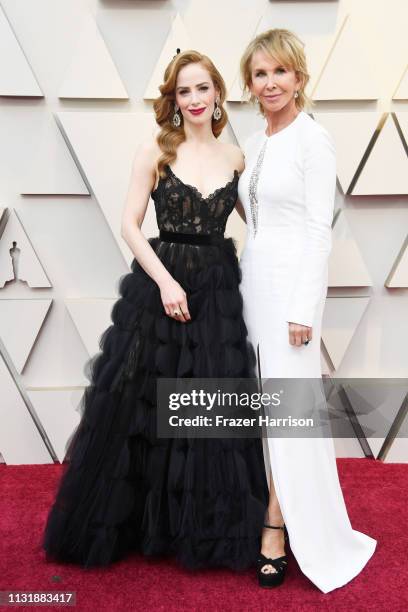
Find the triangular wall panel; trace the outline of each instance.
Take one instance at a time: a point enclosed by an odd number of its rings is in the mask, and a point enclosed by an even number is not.
[[[352,379],[350,385],[345,384],[344,389],[358,420],[362,426],[364,430],[372,433],[365,438],[374,456],[378,458],[381,448],[391,429],[406,395],[408,390],[408,384],[406,379],[391,379],[388,384],[386,380],[376,379],[372,380],[368,379]],[[391,459],[390,451],[398,439],[394,439],[386,456],[386,461]],[[408,454],[405,450],[404,457],[407,462]]]
[[[267,127],[265,119],[262,115],[251,108],[247,105],[237,108],[237,105],[228,103],[228,110],[229,123],[239,146],[244,150],[245,143],[250,136],[257,131]]]
[[[77,410],[79,404],[83,395],[83,388],[45,388],[41,389],[27,389],[27,393],[39,418],[56,453],[61,464],[66,456],[67,444],[71,435],[79,423],[80,419],[80,415]]]
[[[396,120],[403,134],[403,137],[405,141],[406,148],[408,149],[408,112],[395,112],[397,113],[392,113]]]
[[[335,144],[336,152],[336,157],[337,175],[344,194],[347,193],[351,183],[361,162],[383,114],[376,112],[334,112],[319,113],[314,112],[313,115],[316,120],[327,129],[332,136]]]
[[[322,376],[331,376],[331,375],[333,371],[333,366],[330,361],[330,360],[326,355],[322,347],[321,349],[320,360],[321,370]]]
[[[241,102],[245,101],[241,83],[241,77],[239,72],[237,74],[229,91],[226,100],[229,102]]]
[[[389,288],[408,288],[408,234],[403,244],[396,259],[388,276],[385,282],[385,286]]]
[[[190,37],[182,20],[178,12],[171,24],[170,31],[164,45],[144,94],[144,99],[152,99],[157,98],[160,94],[159,87],[162,83],[165,70],[167,66],[176,54],[178,47],[181,52],[195,47],[191,42]]]
[[[70,63],[65,73],[59,92],[59,98],[119,99],[128,99],[128,95],[115,66],[113,61],[95,21],[90,13],[84,15],[78,26],[78,37]]]
[[[339,210],[336,216],[332,234],[332,249],[329,258],[329,276],[328,287],[357,287],[372,286],[372,282],[357,244],[351,232],[347,218],[347,211],[343,210]]]
[[[326,64],[313,93],[313,100],[376,100],[379,96],[379,90],[373,68],[370,63],[370,58],[352,25],[350,15],[345,21],[331,51]]]
[[[93,357],[99,350],[99,339],[103,332],[112,324],[111,315],[112,308],[116,300],[115,298],[97,298],[93,299],[87,298],[82,299],[72,299],[66,300],[66,306],[74,323],[84,345],[89,355]]]
[[[400,437],[396,437],[387,453],[383,459],[384,463],[408,463],[408,455],[406,439],[406,435]]]
[[[408,65],[407,65],[395,92],[393,96],[394,101],[395,100],[408,100]]]
[[[227,93],[226,101],[230,102],[240,102],[244,101],[241,79],[240,69],[238,68],[237,72],[232,84]],[[256,37],[260,31],[260,26],[262,18],[260,17],[258,21],[252,36],[251,39]]]
[[[134,156],[140,143],[152,138],[157,129],[152,113],[92,112],[61,112],[57,116],[65,135],[69,141],[74,155],[103,212],[126,262],[130,264],[134,256],[132,252],[121,236],[121,221],[123,208],[126,200]],[[144,223],[149,227],[157,228],[153,203],[147,210]]]
[[[26,232],[15,210],[9,208],[9,217],[3,233],[0,239],[0,289],[4,286],[6,282],[16,280],[27,282],[30,287],[50,287],[52,286],[37,256]],[[13,242],[17,242],[15,248],[19,250],[18,256],[9,251],[13,248]]]
[[[371,151],[353,190],[352,195],[403,195],[408,194],[408,157],[392,116],[389,114]]]
[[[3,226],[3,221],[6,221],[6,213],[7,209],[5,208],[0,208],[0,239],[1,237],[2,229],[4,229]]]
[[[62,136],[61,132],[52,115],[47,115],[39,137],[38,136],[35,154],[31,156],[21,180],[21,194],[28,195],[50,194],[69,195],[90,195],[88,190]]]
[[[204,2],[200,0],[190,0],[183,17],[186,28],[193,41],[193,47],[210,57],[223,77],[228,91],[236,77],[239,60],[246,46],[250,41],[265,8],[264,0],[250,0],[234,0],[233,10],[229,3],[216,0],[208,0]]]
[[[279,28],[288,29],[296,33],[304,44],[304,49],[307,59],[308,71],[311,76],[305,92],[312,98],[312,93],[324,69],[325,64],[348,15],[333,11],[332,2],[313,2],[301,3],[307,6],[308,21],[299,17],[304,11],[299,11],[293,2],[263,2],[260,7],[262,16],[256,32],[264,32],[270,29]],[[316,23],[330,23],[330,27],[324,28],[316,27]]]
[[[370,297],[328,297],[326,303],[323,316],[322,329],[322,339],[325,347],[335,369],[338,369],[345,355],[349,345],[368,305]]]
[[[0,353],[0,387],[1,391],[0,412],[0,450],[7,464],[39,464],[52,463],[51,457],[43,440],[11,375]]]
[[[39,97],[43,97],[43,94],[21,47],[1,6],[0,8],[0,96]]]
[[[52,300],[48,299],[0,299],[0,337],[5,346],[10,357],[18,373],[22,372],[51,304]]]

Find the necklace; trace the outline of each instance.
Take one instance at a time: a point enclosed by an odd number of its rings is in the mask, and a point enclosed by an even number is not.
[[[268,140],[266,139],[260,151],[256,162],[251,174],[249,182],[249,195],[251,216],[254,238],[257,232],[258,226],[258,203],[257,188],[261,169]]]

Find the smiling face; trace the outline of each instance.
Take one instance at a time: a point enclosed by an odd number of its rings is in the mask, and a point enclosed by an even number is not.
[[[259,49],[253,54],[251,62],[251,81],[250,90],[253,95],[257,97],[265,112],[275,112],[281,110],[288,104],[295,106],[294,92],[300,89],[300,82],[297,78],[295,71],[287,68]]]
[[[176,97],[175,102],[179,107],[185,121],[195,124],[202,124],[212,120],[212,115],[215,105],[215,100],[220,95],[216,89],[209,73],[200,63],[196,62],[187,65],[182,68],[177,75],[176,90]]]

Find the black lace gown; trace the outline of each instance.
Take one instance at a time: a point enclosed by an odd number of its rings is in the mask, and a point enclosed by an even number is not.
[[[185,291],[192,320],[185,325],[165,315],[158,286],[133,259],[131,271],[120,279],[120,295],[111,312],[112,325],[101,336],[99,353],[87,363],[89,383],[82,400],[82,418],[70,441],[56,497],[48,515],[42,543],[48,559],[78,563],[84,567],[108,565],[133,551],[152,556],[174,555],[186,568],[225,566],[236,570],[252,566],[257,558],[268,495],[261,439],[165,439],[156,437],[156,382],[158,377],[255,377],[255,357],[242,316],[242,299],[239,291],[240,273],[233,240],[223,237],[226,223],[237,199],[238,173],[224,186],[205,199],[193,186],[182,183],[168,166],[153,194],[160,236],[148,240],[156,254]]]

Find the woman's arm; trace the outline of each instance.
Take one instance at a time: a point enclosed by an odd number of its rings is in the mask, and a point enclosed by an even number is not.
[[[288,302],[287,321],[310,327],[312,326],[316,310],[326,286],[326,269],[332,242],[332,233],[331,226],[333,217],[336,183],[336,167],[335,148],[332,138],[325,128],[319,125],[317,129],[308,134],[304,152],[304,186],[306,214],[305,219],[305,245],[293,290]]]
[[[138,150],[133,162],[130,182],[121,221],[121,235],[126,242],[140,265],[145,271],[157,284],[160,290],[164,308],[167,314],[181,321],[190,320],[185,292],[167,270],[154,251],[140,229],[144,219],[150,195],[156,181],[156,165],[157,159],[161,152],[156,142],[150,142],[142,145]],[[181,309],[185,316],[174,316],[173,312]]]
[[[242,151],[238,146],[234,145],[230,145],[231,149],[231,153],[233,160],[234,170],[238,170],[239,175],[240,173],[241,175],[245,168],[245,159],[244,155]],[[246,217],[244,208],[241,202],[238,197],[235,205],[235,209],[243,221],[246,223]]]
[[[244,208],[241,202],[238,197],[235,206],[235,208],[242,220],[246,223],[246,217]]]

